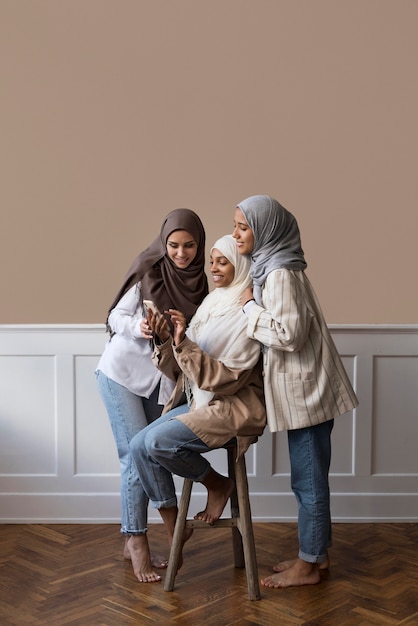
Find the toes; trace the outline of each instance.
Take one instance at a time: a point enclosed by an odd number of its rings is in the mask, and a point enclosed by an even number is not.
[[[144,583],[148,583],[157,582],[161,581],[161,576],[160,576],[156,574],[151,574],[149,575],[138,575],[137,577],[139,582]]]
[[[151,562],[153,566],[154,567],[158,569],[163,569],[167,568],[168,562],[163,556],[157,555],[152,555]]]

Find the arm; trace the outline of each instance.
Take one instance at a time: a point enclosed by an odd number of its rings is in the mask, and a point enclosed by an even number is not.
[[[173,353],[172,344],[172,340],[167,340],[166,342],[159,344],[155,344],[154,351],[153,350],[152,360],[155,366],[167,377],[175,382],[177,381],[178,377],[181,373],[181,369],[178,365]]]
[[[140,289],[138,285],[133,285],[128,291],[120,300],[116,306],[111,312],[109,316],[109,324],[113,332],[128,338],[137,339],[142,337],[140,326],[141,321],[143,318],[143,311],[140,302]]]
[[[313,315],[309,307],[309,301],[303,284],[298,278],[298,273],[284,269],[274,271],[269,274],[266,280],[263,291],[263,301],[267,309],[256,304],[252,306],[249,316],[247,335],[251,338],[257,340],[265,346],[280,350],[292,352],[300,350],[308,337]]]
[[[246,384],[248,377],[252,375],[253,368],[249,369],[238,369],[230,368],[220,361],[209,356],[205,351],[201,350],[197,344],[185,336],[182,342],[177,346],[173,344],[172,349],[175,359],[181,371],[201,389],[224,395],[235,395]]]
[[[259,344],[250,340],[245,341],[249,344],[243,359],[246,364],[252,363],[246,367],[235,368],[229,367],[219,360],[211,356],[185,335],[186,323],[184,315],[179,310],[171,309],[165,313],[170,315],[174,330],[174,335],[172,341],[167,341],[161,345],[156,347],[159,353],[159,361],[158,366],[168,376],[176,371],[170,358],[169,351],[177,366],[177,373],[183,372],[187,378],[196,384],[200,389],[226,395],[234,395],[245,385],[253,370],[253,365],[257,362],[260,352]],[[166,322],[161,315],[158,319],[149,318],[150,324],[156,334],[163,340],[168,327]],[[245,334],[245,324],[237,321],[237,331]]]

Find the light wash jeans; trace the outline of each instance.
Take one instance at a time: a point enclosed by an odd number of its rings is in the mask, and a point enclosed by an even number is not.
[[[201,454],[212,450],[184,424],[175,417],[180,415],[188,413],[190,408],[186,405],[182,405],[170,411],[141,431],[132,439],[130,446],[132,455],[137,465],[141,481],[153,507],[157,509],[176,506],[177,501],[172,474],[200,482],[205,478],[211,468],[209,461]]]
[[[329,472],[331,457],[331,436],[334,420],[310,427],[288,431],[288,441],[291,469],[291,486],[296,498],[298,505],[299,558],[309,563],[322,563],[326,558],[328,549],[332,544],[332,533],[330,507]]]
[[[138,474],[137,468],[130,453],[129,444],[133,437],[161,414],[163,406],[158,403],[159,384],[148,399],[135,395],[123,386],[110,379],[99,370],[96,373],[98,389],[108,413],[119,457],[121,478],[120,486],[121,500],[121,533],[125,535],[139,535],[147,532],[147,523],[148,498],[144,490]]]

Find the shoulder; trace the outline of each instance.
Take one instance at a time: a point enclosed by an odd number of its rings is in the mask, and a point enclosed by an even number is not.
[[[311,300],[311,292],[309,280],[303,271],[299,270],[292,270],[281,268],[269,273],[266,279],[263,290],[263,298],[267,298],[267,302],[286,301],[293,301],[298,302]]]
[[[289,283],[302,284],[306,284],[308,281],[306,274],[303,270],[295,270],[284,268],[279,268],[271,271],[267,276],[266,280],[266,284]]]
[[[287,284],[296,283],[298,279],[297,274],[301,274],[304,272],[297,272],[284,268],[273,269],[266,277],[265,286],[268,288],[276,288],[281,285]]]
[[[130,309],[134,306],[138,306],[140,299],[141,287],[139,282],[131,286],[122,296],[114,308],[117,309],[122,308],[130,308]]]

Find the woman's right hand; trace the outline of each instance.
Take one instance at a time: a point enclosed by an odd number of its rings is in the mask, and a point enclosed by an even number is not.
[[[174,333],[173,338],[176,346],[180,344],[184,339],[186,328],[186,320],[185,316],[180,310],[170,309],[164,313],[169,314],[174,328]]]

